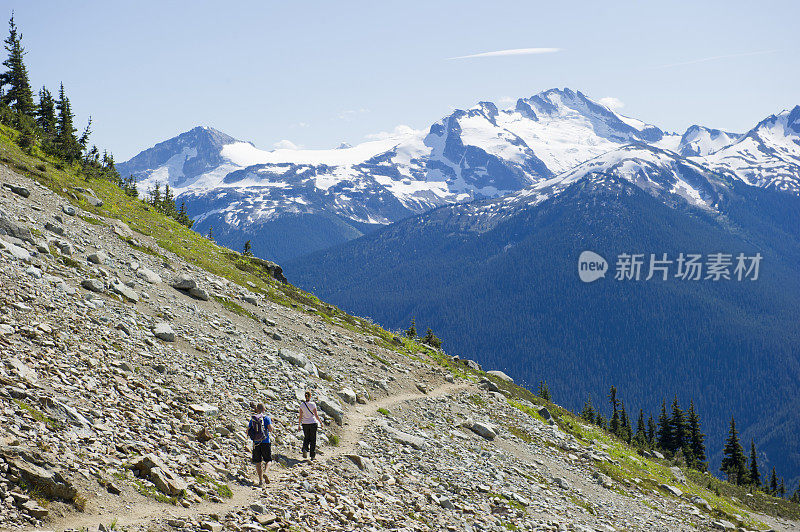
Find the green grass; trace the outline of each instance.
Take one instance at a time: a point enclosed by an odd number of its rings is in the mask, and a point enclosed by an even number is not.
[[[21,409],[27,412],[34,420],[44,423],[53,429],[60,427],[60,423],[57,421],[52,419],[32,405],[18,399],[13,399],[13,402]]]
[[[169,496],[159,491],[154,485],[146,483],[140,479],[134,478],[133,482],[137,492],[146,497],[156,500],[156,501],[173,505],[177,505],[179,497]]]
[[[200,484],[208,487],[216,493],[219,497],[228,499],[233,498],[233,493],[231,489],[227,484],[219,482],[205,475],[199,475],[194,478]]]
[[[377,409],[377,412],[384,416],[387,416],[387,418],[390,414],[389,410],[381,407]]]
[[[241,316],[248,317],[256,321],[260,320],[252,313],[237,303],[225,297],[219,296],[214,295],[213,298],[225,308],[230,311]]]
[[[82,215],[82,214],[77,216],[92,225],[99,226],[107,226],[107,224],[100,220],[96,218],[90,217],[92,216]]]
[[[329,444],[332,446],[338,446],[340,442],[340,439],[338,435],[334,434],[330,434],[328,438]]]

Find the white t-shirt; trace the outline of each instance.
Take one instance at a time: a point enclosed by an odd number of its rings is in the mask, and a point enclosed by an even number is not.
[[[317,424],[316,416],[317,412],[317,408],[314,402],[310,401],[306,402],[301,400],[300,408],[301,420],[301,424]]]

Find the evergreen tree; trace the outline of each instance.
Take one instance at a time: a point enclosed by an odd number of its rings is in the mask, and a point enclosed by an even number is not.
[[[243,250],[243,255],[247,256],[251,256],[252,255],[251,248],[251,240],[247,240],[244,245]],[[182,208],[184,204],[182,204]]]
[[[756,450],[753,439],[751,439],[750,459],[749,466],[749,477],[750,483],[757,487],[761,487],[761,478],[757,462]]]
[[[185,201],[182,201],[179,211],[176,217],[176,220],[183,225],[189,228],[193,226],[194,221],[188,215]]]
[[[89,138],[92,132],[91,129],[92,117],[91,119],[91,115],[88,120],[87,125],[84,130],[81,136],[78,140],[78,144],[80,145],[83,150],[86,150],[88,144]]]
[[[607,421],[603,415],[601,413],[597,412],[595,419],[595,423],[597,426],[603,430],[608,430],[608,425]]]
[[[648,445],[653,449],[656,445],[656,425],[651,415],[648,416],[647,431],[647,439]]]
[[[168,183],[165,186],[163,199],[161,201],[159,206],[162,213],[168,216],[173,216],[177,213],[175,205],[175,201],[174,194],[171,189]]]
[[[615,435],[619,435],[620,431],[620,422],[618,410],[617,390],[615,386],[611,386],[609,396],[609,400],[612,406],[612,415],[610,423],[610,432]]]
[[[441,340],[433,334],[432,329],[428,328],[425,335],[422,339],[421,342],[436,349],[440,349],[442,344]]]
[[[769,493],[774,496],[778,490],[778,484],[776,472],[775,467],[773,466],[769,483]]]
[[[417,331],[415,323],[415,318],[412,317],[410,326],[405,332],[405,336],[408,338],[413,340],[417,338]]]
[[[76,130],[73,124],[74,116],[71,109],[71,105],[69,100],[65,94],[63,82],[60,87],[58,100],[56,102],[56,108],[58,112],[57,129],[54,144],[55,150],[57,155],[70,162],[79,159],[82,149],[75,135]]]
[[[589,423],[594,424],[595,422],[595,411],[592,404],[591,398],[588,398],[584,405],[583,409],[580,415],[581,419]]]
[[[739,441],[734,419],[732,417],[729,431],[729,435],[723,450],[723,455],[722,464],[720,470],[727,475],[729,482],[736,484],[742,484],[747,482],[747,472],[746,461],[743,449]]]
[[[212,241],[214,241],[213,229],[213,225],[209,225],[208,233],[207,234],[207,238]]]
[[[36,121],[43,134],[46,139],[54,137],[56,133],[56,122],[57,124],[55,102],[52,94],[43,86],[39,93],[39,103],[36,110]]]
[[[551,401],[551,397],[548,385],[546,380],[539,382],[538,390],[537,391],[537,395],[546,401]]]
[[[778,489],[778,493],[781,498],[785,498],[786,489],[785,488],[784,480],[781,476],[780,483]]]
[[[5,41],[5,48],[8,53],[8,57],[2,64],[7,70],[0,75],[0,87],[9,86],[8,90],[3,90],[2,102],[22,116],[33,117],[35,109],[27,69],[23,60],[25,53],[21,44],[22,34],[18,32],[13,13],[9,22],[9,35]]]
[[[688,414],[688,430],[689,448],[691,452],[692,461],[690,466],[698,470],[703,471],[707,469],[705,444],[704,443],[705,435],[701,432],[699,415],[696,412],[693,401],[690,401],[690,406]]]
[[[684,415],[678,404],[676,395],[671,406],[671,416],[669,421],[671,429],[672,441],[672,447],[670,450],[675,454],[678,450],[682,450],[687,463],[691,463],[691,459],[690,452],[688,448],[689,439],[687,433],[687,427]]]
[[[148,192],[148,200],[147,202],[158,210],[162,202],[161,184],[157,181],[152,188]],[[209,230],[209,236],[211,233]]]
[[[633,440],[634,444],[642,449],[648,445],[648,441],[644,418],[643,410],[641,408],[640,411],[637,422],[636,431]]]
[[[624,401],[620,401],[621,408],[620,415],[620,430],[619,437],[628,443],[630,443],[632,438],[632,430],[630,421],[625,408]]]
[[[798,486],[794,492],[790,500],[796,503],[800,503],[800,482],[799,480],[798,485]]]
[[[670,420],[666,413],[666,408],[665,401],[662,401],[661,414],[660,412],[658,423],[657,442],[657,446],[665,452],[670,452],[673,448],[672,430]]]

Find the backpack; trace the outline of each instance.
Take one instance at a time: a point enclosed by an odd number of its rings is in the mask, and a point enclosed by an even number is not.
[[[259,442],[265,440],[267,437],[265,433],[264,418],[257,415],[253,415],[250,421],[247,432],[250,439],[255,442]]]

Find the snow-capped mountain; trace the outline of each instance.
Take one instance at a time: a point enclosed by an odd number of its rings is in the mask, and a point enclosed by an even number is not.
[[[800,195],[800,106],[796,106],[791,110],[785,110],[775,115],[771,115],[735,142],[712,153],[704,158],[703,162],[714,169],[731,171],[748,184],[765,188],[771,188]]]
[[[743,136],[741,134],[733,133],[692,124],[682,136],[676,151],[683,156],[706,156],[719,150],[731,144]]]
[[[198,230],[204,233],[212,225],[218,241],[235,249],[250,238],[254,253],[280,261],[355,238],[375,228],[447,204],[499,197],[532,187],[528,195],[542,195],[582,172],[611,172],[670,197],[678,195],[702,207],[714,204],[707,187],[687,175],[706,175],[709,167],[717,173],[733,175],[752,185],[800,193],[800,108],[771,117],[743,136],[695,125],[680,136],[618,113],[571,89],[551,89],[518,101],[511,108],[501,109],[491,102],[481,102],[468,110],[457,110],[433,124],[426,132],[405,127],[355,146],[345,145],[326,150],[294,149],[263,150],[208,127],[198,127],[146,150],[119,167],[122,176],[135,175],[142,195],[156,183],[169,184],[181,200],[185,200]]]

